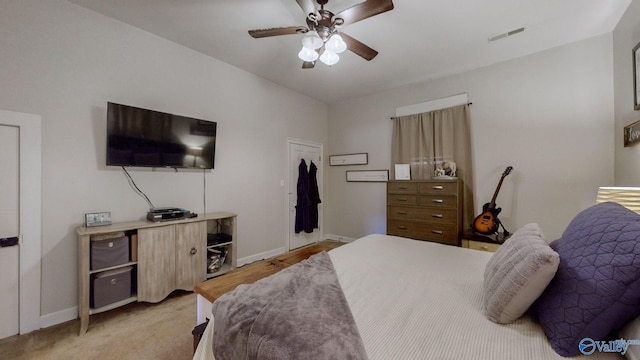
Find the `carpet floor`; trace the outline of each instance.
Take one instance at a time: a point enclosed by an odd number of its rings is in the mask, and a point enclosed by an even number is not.
[[[191,332],[196,324],[196,294],[189,292],[176,292],[158,304],[142,303],[133,303],[117,309],[91,316],[88,330],[86,334],[78,336],[79,320],[71,321],[23,335],[18,335],[0,340],[0,359],[76,359],[91,360],[95,359],[106,360],[146,359],[173,360],[191,359],[193,355],[193,337]]]

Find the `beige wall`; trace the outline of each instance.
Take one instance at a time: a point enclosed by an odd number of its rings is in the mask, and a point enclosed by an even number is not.
[[[0,16],[0,109],[42,115],[42,255],[42,315],[64,320],[75,317],[74,308],[77,304],[77,257],[75,227],[81,225],[86,212],[111,211],[113,221],[129,221],[144,217],[148,208],[145,200],[136,194],[119,168],[105,168],[106,101],[114,101],[218,122],[218,138],[215,170],[206,173],[206,202],[208,211],[224,210],[239,213],[238,252],[240,258],[286,246],[285,188],[279,182],[287,178],[287,136],[327,144],[327,106],[236,68],[153,35],[61,0],[2,1]],[[131,175],[156,206],[180,206],[200,213],[203,209],[203,172],[150,171],[131,169]]]
[[[640,145],[628,147],[623,147],[623,128],[628,125],[640,120],[640,111],[634,111],[632,50],[640,41],[640,2],[633,1],[613,33],[614,43],[613,49],[614,53],[615,105],[615,186],[640,186],[640,166],[638,166],[640,157]]]
[[[558,237],[574,215],[594,202],[597,186],[613,184],[613,74],[612,35],[609,34],[435,81],[406,86],[387,92],[331,104],[329,110],[329,154],[369,152],[368,166],[329,167],[329,199],[325,212],[328,223],[326,233],[353,238],[357,238],[372,232],[385,232],[385,183],[345,183],[345,169],[388,169],[390,165],[391,118],[395,113],[395,108],[466,92],[473,103],[471,108],[475,187],[475,206],[479,214],[482,204],[489,201],[506,166],[511,164],[515,169],[505,180],[497,202],[503,209],[500,218],[511,232],[529,222],[539,222],[549,241]]]

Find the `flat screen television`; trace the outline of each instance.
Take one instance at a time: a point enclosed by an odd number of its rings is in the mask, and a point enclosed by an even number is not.
[[[210,121],[192,118],[108,102],[107,117],[107,145],[106,166],[160,167],[210,169],[214,169],[215,150],[217,123]]]

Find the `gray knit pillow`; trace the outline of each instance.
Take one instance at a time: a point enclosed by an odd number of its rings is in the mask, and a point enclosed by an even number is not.
[[[517,231],[495,252],[486,265],[484,276],[484,307],[487,318],[494,322],[504,324],[512,322],[521,317],[541,294],[553,278],[558,268],[559,262],[559,256],[548,244],[543,238],[543,234],[538,224],[532,223],[526,225]]]

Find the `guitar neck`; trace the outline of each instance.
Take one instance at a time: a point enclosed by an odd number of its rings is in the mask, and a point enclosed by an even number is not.
[[[494,209],[495,207],[497,196],[499,192],[504,179],[506,175],[503,175],[500,180],[495,191],[493,196],[489,204],[488,208],[490,209]]]

